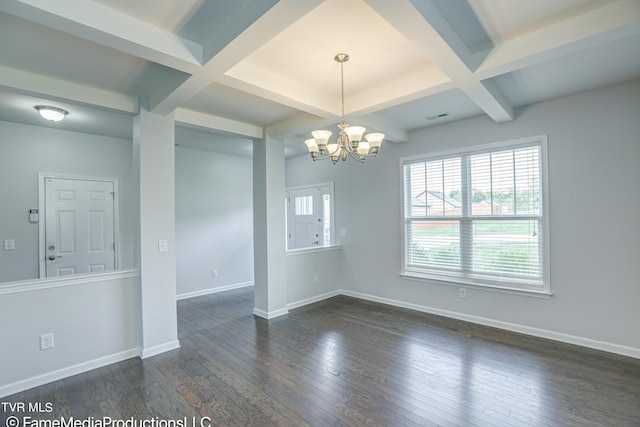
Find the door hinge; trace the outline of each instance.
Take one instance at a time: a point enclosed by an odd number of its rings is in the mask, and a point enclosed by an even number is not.
[[[112,196],[115,201],[116,195],[116,193],[114,192],[110,192],[110,193]]]

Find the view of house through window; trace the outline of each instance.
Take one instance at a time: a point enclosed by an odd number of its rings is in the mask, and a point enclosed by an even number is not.
[[[403,160],[404,186],[404,274],[465,283],[544,291],[548,291],[548,284],[545,278],[544,251],[546,238],[543,208],[543,167],[546,138],[541,137],[524,141],[480,147],[466,152],[447,153]]]
[[[286,190],[287,238],[287,250],[327,246],[333,245],[333,208],[332,204],[333,194],[333,182],[315,185],[290,188]]]

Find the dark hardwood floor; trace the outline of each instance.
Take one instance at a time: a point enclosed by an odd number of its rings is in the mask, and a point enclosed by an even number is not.
[[[50,402],[54,411],[33,416],[51,420],[62,418],[129,420],[129,424],[118,427],[191,427],[222,426],[321,426],[348,425],[429,426],[433,425],[488,426],[530,425],[535,426],[640,426],[640,360],[633,359],[341,296],[291,311],[289,315],[268,321],[253,316],[253,288],[247,288],[178,302],[180,349],[144,360],[133,359],[0,399],[4,402]],[[9,412],[0,412],[0,427],[8,426]],[[155,420],[155,425],[133,425],[131,420]],[[85,427],[106,427],[94,424]]]

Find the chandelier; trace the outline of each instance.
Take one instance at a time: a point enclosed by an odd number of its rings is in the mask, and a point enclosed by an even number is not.
[[[350,126],[345,122],[344,103],[344,75],[343,71],[344,63],[350,59],[349,55],[345,53],[340,53],[335,56],[335,61],[340,63],[341,79],[341,121],[338,127],[340,131],[335,143],[328,143],[333,132],[326,130],[315,130],[311,132],[313,138],[305,140],[305,143],[313,160],[322,160],[330,158],[334,164],[341,158],[344,162],[348,156],[364,164],[366,157],[374,157],[378,153],[385,135],[381,133],[373,133],[365,135],[365,141],[362,141],[362,137],[366,130],[363,126]]]

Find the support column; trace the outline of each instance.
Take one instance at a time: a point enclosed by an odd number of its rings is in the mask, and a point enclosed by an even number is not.
[[[254,140],[253,147],[253,210],[254,232],[254,284],[255,291],[254,314],[267,319],[277,317],[288,313],[286,291],[286,254],[285,193],[285,172],[284,141],[267,137],[263,140]]]
[[[176,279],[175,233],[175,123],[173,113],[166,116],[154,114],[141,107],[139,115],[134,118],[134,176],[136,180],[136,190],[139,202],[138,224],[135,242],[136,266],[140,268],[141,294],[141,317],[142,359],[179,347],[177,336]]]

